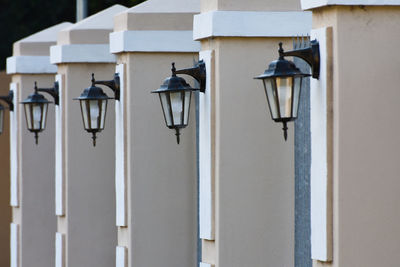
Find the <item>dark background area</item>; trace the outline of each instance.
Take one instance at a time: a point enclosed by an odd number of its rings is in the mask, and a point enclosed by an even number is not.
[[[13,43],[30,35],[54,25],[66,21],[74,23],[76,20],[76,0],[0,0],[0,24],[2,40],[0,42],[0,70],[4,70],[6,66],[6,58],[12,56],[12,47]],[[143,0],[88,0],[88,16],[94,14],[115,4],[120,4],[129,8],[145,1]]]

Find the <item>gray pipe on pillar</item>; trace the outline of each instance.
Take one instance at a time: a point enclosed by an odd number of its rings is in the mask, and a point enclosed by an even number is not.
[[[87,0],[76,0],[76,22],[77,22],[87,17],[88,13],[88,9]]]

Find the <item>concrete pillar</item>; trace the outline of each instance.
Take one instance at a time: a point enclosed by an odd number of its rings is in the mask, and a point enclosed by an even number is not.
[[[10,232],[11,212],[11,208],[9,204],[10,200],[10,159],[9,120],[9,115],[5,111],[4,121],[4,125],[7,127],[3,127],[3,131],[0,137],[0,151],[3,151],[0,155],[0,202],[0,214],[3,214],[0,218],[0,251],[3,251],[0,255],[0,266],[10,266]],[[9,85],[11,81],[11,76],[7,75],[5,71],[1,71],[0,74],[0,95],[7,95],[9,90]]]
[[[207,84],[206,94],[200,96],[200,234],[202,240],[202,267],[277,266],[294,266],[294,149],[293,138],[294,124],[289,124],[289,137],[287,142],[284,141],[281,126],[271,120],[264,90],[261,82],[252,79],[267,68],[269,62],[278,58],[278,44],[281,40],[287,49],[292,49],[291,36],[306,35],[311,28],[311,13],[300,11],[300,3],[294,0],[282,1],[265,1],[201,0],[201,14],[194,17],[194,39],[201,41],[200,58],[206,62],[211,77]]]
[[[302,0],[302,9],[312,10],[313,28],[311,35],[320,40],[321,60],[321,78],[311,82],[311,130],[315,124],[319,126],[317,131],[311,132],[312,152],[312,160],[322,155],[326,161],[311,163],[317,166],[315,177],[311,176],[311,190],[322,179],[327,180],[329,185],[326,196],[330,215],[324,224],[312,222],[312,235],[326,231],[333,223],[333,232],[330,239],[312,239],[312,252],[315,266],[361,266],[365,267],[380,266],[398,266],[400,232],[398,230],[398,223],[400,219],[399,173],[400,143],[398,139],[399,127],[397,123],[400,110],[397,100],[400,96],[399,86],[400,80],[398,73],[400,58],[397,54],[400,31],[400,1],[338,1],[334,0],[322,1],[314,1]],[[312,220],[321,222],[321,210],[312,210]],[[317,206],[321,198],[311,198],[311,205]],[[327,250],[330,257],[322,257]],[[324,175],[323,170],[328,170]]]
[[[158,95],[151,94],[152,90],[159,88],[165,78],[171,76],[171,63],[175,62],[177,68],[189,68],[197,60],[200,44],[192,39],[193,15],[200,11],[199,0],[175,0],[169,1],[149,0],[122,13],[115,17],[114,31],[110,36],[111,52],[117,55],[118,61],[117,67],[123,80],[121,100],[116,107],[116,174],[118,243],[116,260],[118,267],[167,266],[197,266],[197,225],[196,126],[194,94],[192,100],[189,126],[182,131],[181,142],[177,145],[174,132],[166,127]],[[193,87],[193,80],[188,76],[183,76]]]
[[[65,22],[49,28],[14,43],[13,56],[7,59],[7,73],[12,75],[12,81],[9,89],[14,91],[14,111],[10,113],[10,126],[5,125],[10,131],[11,182],[10,203],[12,210],[11,237],[11,267],[35,267],[54,267],[54,233],[56,229],[56,218],[54,214],[54,177],[55,171],[54,164],[55,142],[54,105],[49,105],[46,130],[39,134],[39,144],[35,145],[34,135],[27,130],[23,106],[19,103],[33,92],[34,82],[37,81],[39,87],[52,87],[54,83],[54,75],[57,70],[55,65],[50,64],[49,53],[49,47],[55,43],[58,31],[72,24]],[[47,99],[53,101],[51,96],[45,95]]]
[[[114,184],[115,138],[114,127],[115,123],[114,108],[114,100],[109,101],[104,130],[98,136],[96,148],[92,144],[91,135],[84,130],[79,102],[72,99],[80,96],[84,88],[91,86],[91,73],[94,73],[97,80],[109,80],[113,78],[115,70],[115,57],[109,53],[109,34],[112,30],[114,15],[127,9],[120,5],[115,5],[87,18],[60,32],[56,46],[51,47],[51,62],[58,65],[58,73],[56,78],[60,84],[60,105],[56,113],[56,211],[58,221],[56,237],[56,267],[62,267],[87,266],[108,267],[115,264],[115,249],[117,237],[117,231],[115,227],[115,188]],[[113,98],[113,92],[107,88],[103,88],[105,93]]]

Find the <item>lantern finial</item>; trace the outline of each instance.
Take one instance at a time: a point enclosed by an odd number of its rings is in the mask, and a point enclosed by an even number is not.
[[[176,130],[176,135],[175,133],[177,140],[177,144],[181,143],[180,142],[180,132],[179,128],[174,129]]]
[[[287,123],[285,120],[283,123],[283,128],[282,129],[284,132],[284,138],[286,142],[287,140],[287,129],[288,131]]]
[[[176,77],[176,73],[175,62],[172,62],[172,67],[171,72],[172,70],[172,76],[175,77]]]
[[[37,82],[36,80],[34,83],[34,89],[35,93],[38,93]]]
[[[279,44],[279,51],[278,49],[279,54],[279,58],[281,61],[284,57],[284,51],[282,46],[283,44],[281,41]]]
[[[96,145],[96,137],[97,139],[96,134],[95,132],[92,132],[92,136],[93,144],[94,148]]]
[[[91,74],[92,77],[91,82],[92,82],[92,86],[94,86],[95,82],[94,73]]]
[[[38,145],[38,141],[39,135],[38,137],[38,132],[35,132],[35,144]]]

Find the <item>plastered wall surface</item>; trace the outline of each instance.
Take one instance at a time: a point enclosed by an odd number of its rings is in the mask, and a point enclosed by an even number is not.
[[[112,20],[115,15],[126,10],[127,8],[121,5],[116,4],[110,7],[80,21],[66,28],[59,32],[58,36],[57,45],[82,44],[107,44],[109,41],[108,35],[112,30]]]
[[[193,22],[193,15],[199,12],[187,13],[174,13],[171,12],[167,13],[123,13],[114,17],[115,25],[114,31],[131,30],[140,30],[175,31],[191,31]]]
[[[398,127],[396,123],[399,107],[396,102],[399,97],[398,85],[400,78],[397,74],[400,58],[390,52],[396,50],[400,31],[399,21],[400,7],[367,7],[350,6],[348,7],[329,7],[313,10],[313,29],[332,25],[333,33],[333,135],[334,165],[333,189],[334,255],[332,264],[324,264],[314,261],[314,266],[356,267],[383,266],[398,266],[397,256],[400,250],[398,224],[400,214],[397,208],[400,201],[398,191],[399,185],[398,174],[400,170],[398,165],[400,143],[397,135]]]
[[[236,11],[290,11],[301,10],[300,5],[300,1],[290,0],[277,1],[267,0],[269,1],[251,0],[244,1],[238,0],[201,0],[201,13],[213,10]]]
[[[210,241],[202,242],[207,245],[203,251],[203,262],[212,263],[219,267],[254,266],[294,266],[294,198],[293,125],[289,124],[289,137],[287,142],[283,140],[281,125],[275,123],[271,120],[262,83],[252,78],[264,72],[270,61],[277,59],[278,42],[283,40],[285,48],[289,46],[286,38],[215,38],[202,42],[202,50],[215,50],[215,83],[213,87],[212,99],[213,121],[212,126],[214,172],[215,178],[215,252]]]
[[[11,213],[11,209],[9,205],[10,199],[10,159],[9,152],[10,148],[9,135],[9,115],[6,109],[4,117],[4,122],[3,131],[0,137],[0,148],[2,152],[0,155],[0,215],[1,213],[0,222],[0,251],[3,251],[0,254],[0,266],[9,266],[10,262],[10,231]],[[11,76],[7,76],[2,70],[0,73],[0,95],[7,95],[9,90],[9,84],[11,80]]]
[[[18,160],[20,163],[20,173],[19,188],[20,196],[19,200],[20,206],[13,208],[13,222],[20,224],[20,266],[54,266],[54,233],[56,230],[56,218],[54,214],[54,141],[54,105],[49,105],[46,130],[39,134],[39,144],[35,146],[34,135],[27,130],[25,116],[22,105],[18,104],[14,108],[19,109],[20,115],[18,123],[20,131],[18,133],[21,144],[21,152]],[[48,88],[52,87],[54,82],[54,75],[25,75],[13,75],[12,82],[16,83],[20,92],[20,99],[16,100],[19,103],[33,92],[34,81],[37,81],[38,86]],[[50,96],[45,97],[52,101]]]
[[[49,56],[49,46],[56,44],[57,35],[59,31],[67,27],[73,25],[69,22],[63,22],[45,29],[39,32],[33,34],[18,41],[13,44],[13,56]]]
[[[200,9],[200,0],[175,0],[171,1],[167,4],[162,0],[148,0],[127,10],[127,12],[122,12],[114,17],[114,32],[126,30],[149,31],[192,31],[193,19],[193,15],[199,13]]]
[[[107,80],[112,79],[115,69],[115,64],[59,64],[58,73],[64,75],[65,85],[63,94],[65,98],[64,107],[66,133],[65,131],[66,144],[64,154],[66,173],[65,177],[66,215],[58,218],[58,232],[65,234],[66,248],[66,266],[112,266],[115,262],[115,247],[117,243],[117,231],[115,225],[115,193],[114,176],[115,144],[114,137],[115,133],[114,126],[115,121],[114,108],[114,100],[108,101],[105,128],[98,136],[96,147],[92,145],[91,135],[84,130],[79,102],[73,99],[81,94],[84,88],[91,86],[91,72],[95,73],[95,78],[99,80]],[[113,97],[111,89],[103,88],[106,94]]]
[[[127,174],[128,227],[119,229],[119,245],[128,245],[128,266],[132,267],[149,266],[196,266],[197,254],[197,203],[196,156],[195,113],[194,94],[192,98],[189,125],[182,131],[180,144],[176,145],[176,138],[174,132],[166,127],[158,95],[150,93],[161,85],[164,79],[171,75],[171,63],[175,61],[177,69],[191,67],[198,56],[191,53],[131,53],[119,55],[118,63],[126,63],[126,85],[127,111],[126,126],[128,151],[127,156],[128,167]],[[193,85],[193,81],[189,76],[181,75],[185,80]]]

